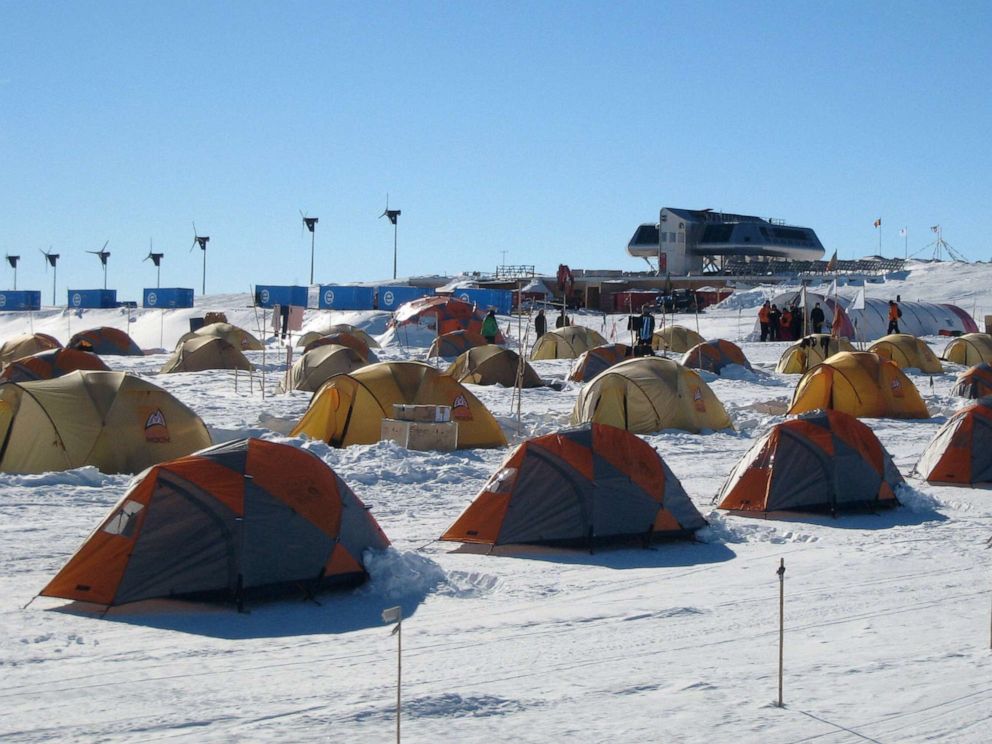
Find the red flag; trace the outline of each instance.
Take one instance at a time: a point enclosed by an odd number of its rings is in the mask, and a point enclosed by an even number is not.
[[[835,250],[831,258],[828,262],[826,267],[826,271],[836,271],[838,263],[837,255],[837,251]]]
[[[879,218],[874,221],[874,226],[875,228],[879,228],[881,224],[881,219]]]

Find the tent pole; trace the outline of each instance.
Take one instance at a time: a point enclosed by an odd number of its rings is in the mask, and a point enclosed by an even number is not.
[[[779,567],[777,573],[780,582],[779,605],[779,643],[778,666],[778,696],[777,707],[784,707],[783,698],[783,672],[784,650],[784,582],[785,570],[784,558],[781,558]]]

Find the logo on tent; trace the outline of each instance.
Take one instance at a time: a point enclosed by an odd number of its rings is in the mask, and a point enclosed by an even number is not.
[[[170,441],[170,437],[165,417],[161,409],[157,409],[147,417],[144,426],[145,438],[147,442],[158,443],[166,443]]]
[[[890,383],[890,387],[892,391],[893,396],[899,398],[903,398],[904,395],[900,379],[893,378]]]
[[[700,412],[705,412],[706,408],[700,388],[697,386],[693,388],[693,401],[695,409]]]
[[[473,418],[467,400],[464,395],[458,394],[452,402],[452,418],[460,420],[472,420]]]

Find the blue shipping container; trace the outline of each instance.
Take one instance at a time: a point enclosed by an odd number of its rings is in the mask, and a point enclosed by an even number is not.
[[[308,287],[300,286],[256,285],[255,292],[255,304],[260,307],[270,308],[276,305],[285,305],[301,307],[307,307],[308,301]]]
[[[512,309],[513,301],[513,292],[509,290],[481,289],[476,288],[454,290],[453,296],[476,305],[478,310],[485,312],[494,307],[499,314],[508,315]]]
[[[117,294],[116,290],[93,289],[82,289],[78,290],[70,289],[67,291],[69,308],[117,308]]]
[[[194,304],[194,290],[189,288],[144,288],[143,293],[143,308],[192,308]]]
[[[400,305],[418,298],[433,295],[433,290],[426,288],[421,288],[406,286],[383,286],[377,288],[378,309],[382,310],[395,311]]]
[[[41,291],[2,291],[0,294],[0,311],[25,311],[40,310],[41,304]]]
[[[370,287],[321,285],[320,290],[318,304],[319,309],[350,310],[371,310],[374,306],[375,289]]]

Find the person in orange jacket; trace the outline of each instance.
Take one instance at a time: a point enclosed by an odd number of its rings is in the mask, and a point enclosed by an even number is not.
[[[779,323],[779,333],[778,338],[782,340],[792,340],[792,330],[793,314],[791,308],[784,306]]]
[[[887,333],[890,334],[896,334],[900,333],[898,322],[902,314],[897,303],[890,299],[888,317],[889,321]]]
[[[769,325],[770,319],[770,302],[766,300],[757,313],[760,326],[760,341],[764,342],[768,340],[770,327]]]

